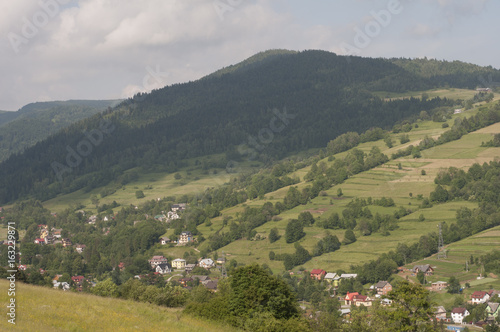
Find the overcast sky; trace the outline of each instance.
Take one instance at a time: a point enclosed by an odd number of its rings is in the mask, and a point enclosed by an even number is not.
[[[496,0],[223,0],[24,0],[7,1],[0,1],[0,30],[2,37],[0,44],[0,110],[16,110],[28,103],[38,101],[78,99],[111,99],[128,97],[140,91],[147,91],[170,84],[195,80],[216,70],[238,62],[260,51],[279,48],[295,50],[320,49],[342,54],[353,54],[369,57],[424,57],[463,61],[500,68],[500,47],[498,43],[500,2]]]

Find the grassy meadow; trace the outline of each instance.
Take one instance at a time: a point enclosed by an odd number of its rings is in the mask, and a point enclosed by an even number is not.
[[[172,309],[139,302],[108,298],[85,294],[80,294],[24,284],[20,282],[16,282],[16,325],[7,322],[6,314],[7,310],[6,305],[10,298],[7,294],[8,284],[7,280],[0,280],[0,300],[3,314],[0,323],[0,330],[5,331],[150,331],[158,330],[179,331],[219,331],[235,331],[234,328],[195,318],[181,313],[181,309]]]

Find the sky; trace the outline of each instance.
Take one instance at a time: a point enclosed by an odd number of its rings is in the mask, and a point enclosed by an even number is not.
[[[425,57],[451,61],[456,60],[500,68],[500,45],[497,41],[500,25],[497,17],[500,12],[500,0],[229,0],[17,0],[0,2],[0,110],[14,111],[31,102],[76,99],[111,99],[128,98],[139,92],[146,92],[168,85],[196,80],[219,69],[239,62],[259,52],[271,49],[307,50],[320,49],[343,55],[356,55],[366,57]]]

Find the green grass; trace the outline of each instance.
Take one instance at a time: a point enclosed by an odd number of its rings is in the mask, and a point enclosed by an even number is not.
[[[339,251],[314,258],[303,266],[307,269],[320,268],[335,271],[339,269],[348,270],[352,264],[358,264],[377,258],[380,254],[396,248],[398,242],[411,243],[416,242],[420,236],[436,230],[438,223],[444,221],[450,224],[455,221],[456,210],[462,207],[476,208],[477,204],[469,202],[452,202],[436,205],[428,209],[419,209],[421,202],[415,198],[420,194],[426,197],[435,189],[434,179],[439,171],[452,166],[467,169],[472,163],[493,160],[500,149],[480,147],[481,142],[491,138],[493,132],[500,131],[500,126],[494,125],[479,132],[466,135],[458,141],[450,142],[432,149],[424,151],[421,160],[407,157],[389,161],[384,165],[351,177],[343,183],[326,191],[327,196],[318,196],[305,206],[299,206],[280,215],[282,220],[269,222],[256,229],[259,235],[266,238],[271,228],[277,227],[283,236],[289,219],[296,218],[300,212],[307,210],[312,212],[314,217],[318,219],[326,218],[333,213],[341,213],[352,198],[359,197],[379,198],[384,196],[393,198],[397,206],[393,208],[384,208],[376,206],[368,206],[373,213],[390,214],[401,205],[416,212],[401,219],[398,229],[391,232],[390,236],[385,237],[377,233],[367,237],[359,237],[356,243],[342,247]],[[293,253],[294,249],[292,244],[286,244],[283,237],[272,245],[266,240],[257,241],[239,240],[221,249],[225,251],[229,257],[234,258],[243,263],[258,262],[268,264],[274,271],[283,270],[283,263],[278,261],[269,261],[268,254],[271,250],[277,253]],[[415,128],[409,133],[413,141],[404,145],[413,144],[431,133],[436,136],[450,128],[443,129],[440,124],[429,121],[419,123],[419,128]],[[315,227],[305,228],[306,237],[299,242],[311,252],[315,244],[324,234],[325,230]],[[266,195],[266,199],[247,202],[247,206],[260,206],[266,201],[274,202],[284,197],[288,188],[283,188],[278,191]],[[378,146],[385,153],[398,150],[398,146],[390,149],[380,141],[360,144],[359,148],[368,152],[372,146]],[[214,220],[211,230],[203,225],[198,228],[206,237],[222,227],[222,217]],[[243,205],[222,211],[223,215],[236,217],[235,213],[242,211]],[[328,230],[342,239],[345,230]],[[335,199],[338,188],[342,189],[344,196],[341,200]],[[424,222],[418,222],[418,218],[421,213],[426,218]],[[299,170],[302,176],[306,174],[310,167]],[[457,268],[451,268],[448,275],[458,272]],[[309,184],[302,182],[298,185],[299,189]],[[347,153],[343,152],[335,157],[342,158]],[[477,110],[471,110],[467,116],[474,114]],[[397,169],[400,162],[403,169]],[[426,171],[426,175],[421,174],[422,169]],[[453,117],[464,116],[460,114]],[[328,164],[327,159],[322,159]]]
[[[0,280],[0,286],[3,290],[0,295],[0,301],[3,305],[3,316],[0,322],[0,330],[5,331],[152,331],[156,330],[187,331],[235,331],[232,327],[225,326],[183,314],[180,309],[172,309],[149,304],[117,299],[106,298],[85,294],[66,292],[24,284],[20,282],[16,282],[16,325],[7,322],[6,309],[9,298],[7,293],[8,285],[7,280]]]
[[[100,204],[109,204],[116,201],[123,205],[138,205],[147,200],[162,198],[169,196],[174,196],[178,197],[182,195],[201,192],[210,187],[216,187],[228,182],[233,174],[228,174],[225,169],[215,168],[208,170],[203,170],[201,165],[195,165],[195,160],[187,160],[189,165],[174,173],[140,173],[140,169],[135,169],[139,174],[139,179],[129,183],[119,189],[115,193],[100,199]],[[83,204],[86,210],[96,212],[95,206],[91,204],[90,197],[93,195],[99,195],[103,188],[98,188],[88,192],[81,190],[68,194],[59,196],[53,199],[44,202],[44,206],[50,210],[55,212],[64,210],[72,204],[79,203]],[[243,171],[251,171],[260,167],[260,163],[256,162],[246,162],[239,165]],[[141,199],[136,199],[135,192],[141,189],[146,196]],[[183,177],[177,181],[174,176],[177,172]],[[116,187],[116,184],[108,184],[108,188]],[[214,155],[206,158],[216,158],[221,156]]]
[[[413,97],[416,98],[421,98],[423,93],[427,93],[431,99],[437,97],[452,99],[470,99],[476,94],[476,90],[460,89],[451,88],[447,89],[435,89],[423,91],[418,91],[407,93],[398,93],[382,91],[373,92],[373,94],[381,98],[390,99],[400,99]]]

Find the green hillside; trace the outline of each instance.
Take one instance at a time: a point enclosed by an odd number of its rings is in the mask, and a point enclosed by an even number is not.
[[[16,282],[16,325],[8,324],[5,313],[0,323],[0,330],[6,331],[143,331],[164,330],[187,331],[235,331],[236,329],[193,317],[182,313],[180,309],[171,309],[133,301],[115,299],[50,289],[45,287],[39,287]],[[10,300],[6,291],[0,295],[0,301],[5,304]],[[7,280],[0,280],[0,287],[7,290],[8,286]],[[2,312],[6,312],[5,305]]]
[[[43,200],[81,189],[90,190],[123,176],[126,171],[138,167],[146,171],[173,173],[184,167],[184,160],[216,154],[226,154],[219,161],[219,168],[225,168],[230,161],[257,160],[269,164],[284,157],[312,148],[322,148],[332,139],[348,131],[362,132],[374,126],[387,129],[406,120],[414,121],[423,109],[431,114],[434,109],[460,107],[462,101],[445,98],[410,98],[387,100],[385,94],[414,92],[442,88],[447,85],[459,89],[471,88],[471,82],[480,72],[498,76],[498,70],[483,67],[457,74],[453,66],[445,63],[440,75],[430,78],[418,71],[412,72],[390,60],[351,57],[349,64],[343,56],[321,51],[288,52],[282,51],[270,51],[258,55],[215,75],[210,75],[194,82],[173,85],[145,94],[138,95],[113,109],[80,122],[40,143],[36,146],[0,165],[0,172],[12,174],[9,178],[0,179],[0,202],[4,203],[28,196]],[[90,151],[83,132],[95,132],[106,123],[110,128]],[[76,151],[86,145],[83,159]],[[376,95],[384,92],[383,99]]]
[[[0,113],[0,162],[6,160],[10,155],[18,153],[55,133],[73,123],[89,117],[117,104],[119,100],[105,101],[76,101],[41,102],[33,103],[25,106],[16,112],[10,112]]]

